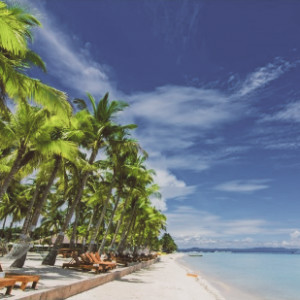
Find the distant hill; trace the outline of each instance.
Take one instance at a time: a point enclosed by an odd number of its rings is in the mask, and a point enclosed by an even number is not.
[[[193,248],[182,249],[178,249],[179,252],[223,252],[244,253],[269,253],[294,254],[300,254],[300,249],[291,249],[279,247],[278,248],[268,247],[247,248],[205,248],[191,247]]]

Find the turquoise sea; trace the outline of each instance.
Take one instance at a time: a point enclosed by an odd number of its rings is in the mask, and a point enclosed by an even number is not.
[[[219,288],[217,282],[222,282],[227,286],[231,286],[251,296],[251,299],[276,300],[300,300],[300,254],[280,254],[258,253],[241,253],[219,252],[213,253],[202,253],[203,256],[190,256],[187,254],[183,257],[180,260],[191,269],[201,274],[217,288]],[[227,300],[243,300],[232,296],[229,298],[224,295]]]

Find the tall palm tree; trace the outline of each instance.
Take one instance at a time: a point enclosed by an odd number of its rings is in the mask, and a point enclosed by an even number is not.
[[[26,240],[28,234],[36,227],[38,220],[47,200],[48,195],[59,170],[66,159],[74,162],[77,158],[77,145],[69,140],[69,136],[74,137],[74,131],[69,128],[64,128],[64,123],[60,123],[61,120],[55,116],[51,116],[47,121],[42,132],[43,135],[42,140],[39,140],[42,154],[48,159],[42,166],[39,173],[43,173],[46,175],[40,177],[36,192],[28,208],[27,214],[24,221],[21,238],[22,240]],[[22,267],[25,262],[27,251],[23,256],[15,261],[12,265],[14,267]],[[40,185],[43,177],[44,185]],[[35,207],[32,212],[33,203]]]
[[[41,26],[40,22],[33,16],[24,9],[17,6],[9,6],[1,0],[0,2],[0,92],[0,112],[4,117],[8,117],[8,109],[5,103],[6,96],[14,100],[22,100],[26,99],[33,100],[39,104],[47,106],[50,111],[58,113],[62,117],[70,115],[71,108],[67,100],[66,94],[42,83],[40,80],[29,77],[25,72],[32,66],[36,66],[46,71],[45,65],[40,57],[28,47],[28,42],[32,41],[32,29],[37,26]]]
[[[50,115],[47,109],[40,109],[36,107],[33,107],[24,102],[20,102],[17,107],[17,111],[14,115],[10,113],[8,122],[0,119],[0,136],[2,143],[0,146],[4,150],[9,148],[14,150],[10,155],[14,159],[9,171],[3,179],[0,188],[0,201],[6,191],[13,178],[22,167],[29,163],[29,161],[39,154],[47,156],[56,154],[59,157],[68,148],[68,156],[73,158],[78,148],[71,142],[65,141],[56,134],[59,127],[59,119],[55,116]]]
[[[126,103],[117,101],[109,102],[109,94],[107,93],[97,104],[94,98],[89,93],[88,96],[92,109],[92,114],[87,108],[85,101],[78,99],[75,101],[84,109],[77,113],[76,116],[84,134],[84,138],[82,141],[82,145],[92,152],[91,153],[88,162],[92,166],[96,159],[99,149],[105,146],[105,145],[113,136],[117,132],[121,130],[127,130],[137,127],[134,125],[121,126],[114,123],[112,119],[116,114],[124,109],[127,105]],[[89,176],[90,176],[91,172],[90,170],[83,170],[81,173],[81,181],[78,187],[76,196],[74,198],[66,216],[64,225],[62,227],[51,250],[43,261],[43,264],[50,265],[54,265],[59,248],[63,242],[64,234],[68,227],[77,205],[81,199]]]

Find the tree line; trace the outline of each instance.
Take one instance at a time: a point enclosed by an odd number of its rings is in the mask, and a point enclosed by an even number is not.
[[[0,1],[0,217],[4,229],[9,218],[11,229],[16,222],[22,224],[20,239],[24,241],[35,237],[37,231],[45,237],[49,232],[57,234],[54,244],[42,264],[53,265],[66,234],[70,237],[70,245],[74,248],[79,238],[90,251],[102,251],[106,247],[121,252],[128,248],[135,252],[144,247],[151,249],[158,249],[160,232],[166,225],[166,217],[151,204],[151,197],[160,197],[159,188],[154,182],[154,171],[146,167],[147,154],[132,136],[132,131],[136,128],[135,124],[120,125],[116,120],[116,115],[128,106],[125,102],[110,100],[108,93],[98,100],[88,93],[85,100],[77,98],[71,101],[66,94],[29,76],[28,71],[35,66],[46,72],[45,64],[39,55],[30,49],[33,28],[41,26],[39,21],[23,8]],[[25,253],[22,258],[15,261],[14,266],[22,267],[26,258]]]

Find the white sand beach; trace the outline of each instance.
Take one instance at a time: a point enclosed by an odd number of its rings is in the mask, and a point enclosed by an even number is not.
[[[151,266],[118,279],[68,298],[74,300],[93,299],[119,300],[139,299],[148,300],[161,299],[168,300],[181,299],[194,300],[198,299],[205,300],[225,300],[216,289],[215,289],[203,278],[199,275],[192,272],[175,260],[182,254],[173,254],[167,255],[161,257],[161,261],[152,265]],[[61,268],[62,263],[68,261],[69,259],[58,258],[56,266],[52,267],[46,266],[42,266],[40,257],[34,256],[30,256],[24,268],[17,271],[26,273],[37,274],[41,276],[40,282],[38,284],[38,290],[34,291],[28,288],[24,291],[17,289],[13,289],[12,294],[9,298],[13,300],[33,295],[37,293],[57,288],[81,281],[94,278],[97,276],[105,276],[105,274],[98,275],[74,270],[67,270]],[[4,294],[5,289],[2,289],[0,293]]]
[[[179,254],[174,254],[172,255],[162,256],[160,262],[152,265],[148,268],[141,270],[126,276],[118,280],[115,280],[106,284],[69,298],[71,300],[101,299],[112,300],[130,300],[134,299],[153,300],[161,299],[168,300],[200,300],[224,300],[220,293],[216,290],[204,279],[199,276],[196,277],[188,275],[196,275],[183,266],[177,263],[175,259]]]

